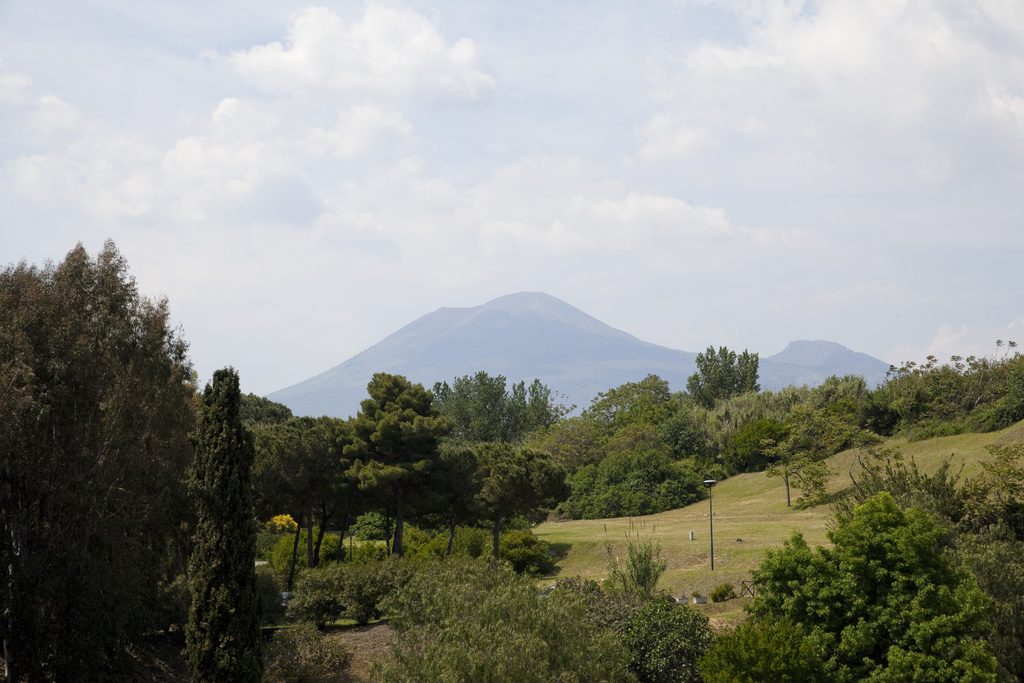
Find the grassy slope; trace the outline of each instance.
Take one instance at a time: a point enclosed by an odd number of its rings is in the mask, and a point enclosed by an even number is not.
[[[627,533],[651,535],[660,542],[668,567],[659,586],[678,597],[696,592],[707,596],[715,585],[728,581],[738,587],[760,563],[767,549],[779,546],[798,529],[812,546],[829,544],[826,535],[832,516],[828,505],[805,510],[786,509],[783,482],[760,473],[739,475],[720,482],[714,489],[715,571],[710,571],[708,501],[646,517],[547,523],[536,528],[537,536],[566,554],[547,583],[560,576],[582,576],[600,580],[607,576],[606,542],[611,542],[614,552],[623,553]],[[943,437],[912,443],[893,438],[887,445],[898,449],[907,459],[913,457],[922,472],[936,471],[946,457],[951,459],[955,472],[963,465],[962,478],[980,474],[979,462],[989,458],[985,445],[1024,441],[1024,422],[1001,432]],[[848,472],[856,453],[844,451],[830,460],[835,471],[829,490],[838,494],[850,486]],[[721,623],[730,623],[742,618],[741,607],[747,600],[738,600],[706,608]],[[689,540],[689,531],[694,531],[694,541]]]

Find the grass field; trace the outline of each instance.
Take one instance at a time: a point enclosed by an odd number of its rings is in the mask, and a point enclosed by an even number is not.
[[[826,533],[833,519],[829,505],[803,510],[787,509],[783,480],[760,473],[734,476],[721,482],[713,489],[715,558],[714,572],[710,568],[708,500],[673,511],[643,517],[544,523],[535,529],[537,536],[563,555],[554,573],[544,581],[550,586],[558,577],[579,575],[600,580],[608,575],[607,543],[611,543],[614,552],[623,554],[628,534],[651,536],[659,542],[668,567],[658,586],[677,598],[697,592],[707,596],[715,586],[727,581],[739,588],[741,580],[749,580],[751,571],[758,566],[768,549],[778,547],[798,529],[812,546],[829,544]],[[963,479],[981,473],[980,462],[990,458],[986,446],[1024,441],[1024,422],[1001,432],[958,435],[911,443],[893,438],[885,445],[899,449],[907,460],[912,457],[924,474],[935,471],[946,457],[952,461],[954,474],[963,464]],[[829,459],[834,471],[828,490],[839,495],[850,486],[849,469],[856,455],[848,450]],[[728,625],[741,619],[744,599],[703,607],[718,625]],[[800,492],[793,490],[794,501]],[[695,540],[688,540],[692,530]]]

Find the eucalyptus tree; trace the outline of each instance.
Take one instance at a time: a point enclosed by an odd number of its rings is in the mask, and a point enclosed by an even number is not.
[[[186,343],[170,323],[167,301],[140,296],[125,260],[109,240],[94,260],[80,244],[59,264],[40,268],[22,263],[0,271],[0,563],[4,568],[0,604],[0,627],[8,680],[100,680],[125,657],[126,650],[150,624],[159,580],[167,578],[162,561],[171,533],[185,517],[182,482],[191,453],[187,436],[194,422],[194,387]]]

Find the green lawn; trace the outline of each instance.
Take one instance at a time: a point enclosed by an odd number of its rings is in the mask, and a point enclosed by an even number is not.
[[[614,552],[623,553],[627,533],[649,535],[659,541],[668,566],[659,587],[678,597],[696,592],[707,596],[715,586],[726,581],[738,587],[760,563],[767,549],[779,546],[798,529],[811,545],[828,545],[826,534],[833,516],[828,505],[805,510],[787,509],[783,481],[759,473],[739,475],[722,481],[714,489],[715,571],[710,571],[708,500],[680,509],[643,517],[544,523],[535,529],[537,536],[565,555],[544,583],[551,584],[557,577],[578,575],[599,580],[607,577],[606,543],[611,542]],[[935,471],[946,456],[951,458],[956,473],[963,463],[963,479],[980,473],[979,461],[989,458],[985,445],[1024,441],[1024,422],[1001,432],[943,437],[912,443],[896,438],[886,444],[899,449],[908,460],[912,456],[923,473]],[[835,472],[830,482],[830,491],[837,493],[851,486],[848,472],[856,454],[844,451],[830,460]],[[708,606],[709,613],[728,623],[740,618],[741,601],[733,600],[718,607]],[[800,492],[793,490],[794,501]],[[695,540],[688,540],[692,530]]]

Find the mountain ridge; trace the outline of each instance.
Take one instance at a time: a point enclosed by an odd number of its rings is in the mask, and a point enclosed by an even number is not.
[[[597,393],[653,373],[668,381],[673,390],[683,390],[687,378],[696,370],[696,353],[659,346],[612,327],[561,300],[541,292],[517,292],[468,309],[442,307],[415,320],[342,363],[304,381],[269,394],[269,399],[286,404],[298,415],[354,416],[366,394],[366,386],[375,371],[401,374],[430,388],[434,383],[482,371],[503,376],[512,382],[537,378],[580,408],[585,407]],[[830,374],[863,374],[871,385],[883,376],[889,365],[832,342],[793,341],[780,353],[760,360],[761,387],[777,389],[788,384],[817,384]]]

